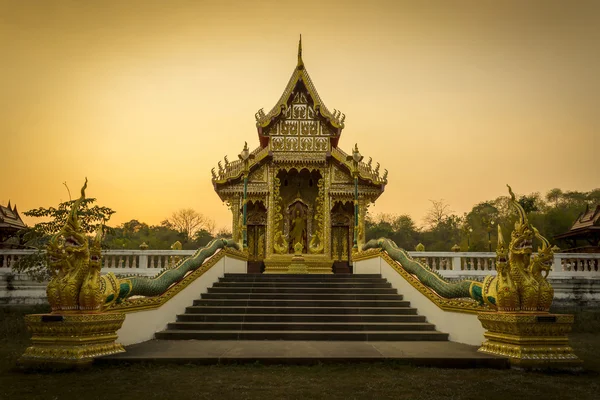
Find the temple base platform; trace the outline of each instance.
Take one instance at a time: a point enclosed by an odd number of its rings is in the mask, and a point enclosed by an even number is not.
[[[111,355],[125,351],[122,345],[116,343],[117,336],[116,332],[122,325],[125,319],[125,314],[115,313],[66,313],[64,314],[34,314],[25,316],[25,321],[28,329],[32,335],[32,345],[28,347],[18,361],[19,365],[28,368],[49,368],[53,369],[79,367],[91,364],[94,359],[101,356]]]
[[[582,362],[574,353],[568,341],[568,334],[571,330],[574,319],[573,315],[541,313],[513,313],[491,312],[478,314],[478,317],[486,331],[484,335],[486,339],[480,348],[479,352],[494,355],[508,357],[512,367],[527,369],[581,369]]]
[[[264,260],[265,267],[264,274],[285,274],[289,273],[296,274],[331,274],[333,273],[332,269],[333,261],[318,255],[303,254],[299,256],[290,254],[288,255],[276,255]]]

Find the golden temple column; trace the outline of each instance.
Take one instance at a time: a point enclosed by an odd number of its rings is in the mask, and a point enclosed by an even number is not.
[[[364,197],[359,196],[358,207],[358,230],[357,235],[358,247],[359,251],[365,243],[366,230],[365,232],[365,220],[367,211],[369,204],[368,200]]]
[[[231,200],[230,205],[232,213],[232,220],[233,218],[232,227],[232,236],[235,240],[241,244],[241,223],[240,219],[241,215],[240,210],[241,204],[241,200],[240,195],[234,195],[233,199]]]
[[[274,178],[276,171],[275,166],[269,165],[267,169],[267,183],[269,190],[267,204],[267,231],[266,258],[270,258],[274,253],[273,249],[274,223],[274,186]]]
[[[323,179],[325,180],[324,191],[324,205],[323,209],[325,214],[324,215],[324,255],[330,259],[332,258],[331,249],[331,211],[332,203],[330,194],[331,180],[331,175],[332,173],[331,168],[323,169]]]
[[[358,214],[359,210],[358,199],[358,166],[360,161],[362,161],[363,157],[359,152],[357,144],[355,145],[352,156],[352,174],[354,182],[354,211],[353,238],[353,251],[358,251],[358,236],[357,238],[359,221]]]

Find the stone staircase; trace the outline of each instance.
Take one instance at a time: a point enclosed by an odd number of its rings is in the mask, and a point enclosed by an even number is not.
[[[226,274],[181,315],[163,331],[155,333],[156,340],[275,340],[308,341],[448,341],[448,335],[440,332],[422,316],[380,275],[286,275]]]

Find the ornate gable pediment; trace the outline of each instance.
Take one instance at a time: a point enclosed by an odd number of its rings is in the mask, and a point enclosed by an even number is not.
[[[250,173],[248,178],[249,182],[266,182],[266,167],[263,165],[257,169],[253,171]]]
[[[313,106],[314,102],[310,95],[304,86],[299,84],[294,92],[291,93],[288,103],[278,118],[263,132],[271,137],[271,151],[278,152],[325,152],[329,150],[330,146],[329,137],[336,135],[331,129],[326,121],[319,115]]]
[[[344,125],[345,116],[338,110],[330,112],[321,99],[302,61],[301,42],[299,44],[298,63],[284,91],[279,100],[267,114],[261,108],[255,115],[261,146],[266,147],[268,142],[272,142],[271,150],[277,152],[282,151],[286,152],[293,151],[299,152],[322,151],[329,151],[331,141],[336,145]]]
[[[333,164],[332,167],[332,182],[335,183],[345,183],[352,182],[353,180],[349,173],[340,167],[339,165]]]

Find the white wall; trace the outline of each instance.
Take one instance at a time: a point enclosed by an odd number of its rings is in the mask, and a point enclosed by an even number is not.
[[[129,345],[142,342],[153,339],[156,332],[166,329],[168,323],[175,322],[177,315],[185,312],[186,307],[193,305],[193,301],[200,298],[200,293],[206,293],[208,288],[213,286],[216,281],[226,273],[246,273],[246,261],[230,257],[226,255],[201,276],[195,280],[184,289],[160,307],[156,309],[126,313],[126,318],[121,329],[117,332],[118,338],[118,342],[124,345]]]
[[[428,322],[435,324],[437,330],[449,334],[449,340],[470,345],[480,346],[484,340],[484,330],[476,314],[447,311],[443,310],[416,289],[397,272],[384,260],[380,257],[375,257],[370,259],[354,262],[354,274],[381,274],[392,286],[398,290],[398,293],[403,295],[405,300],[410,301],[412,307],[417,308],[418,314],[426,316]]]

